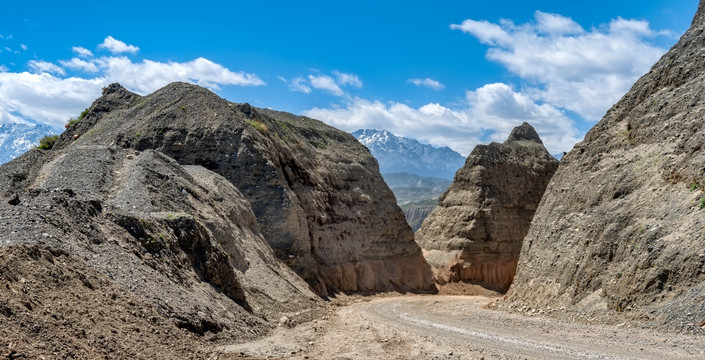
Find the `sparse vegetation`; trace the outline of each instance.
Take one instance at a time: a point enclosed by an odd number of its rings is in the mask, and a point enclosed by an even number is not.
[[[703,196],[700,201],[700,205],[699,208],[701,209],[705,208],[705,196]]]
[[[79,116],[76,118],[70,119],[68,122],[67,127],[74,124],[75,123],[80,121],[88,114],[89,110],[87,107],[85,110],[81,112]]]
[[[141,132],[137,132],[135,135],[136,138],[142,137],[140,136],[142,135]]]
[[[268,133],[269,129],[267,125],[255,119],[252,119],[248,121],[250,125],[262,134]]]
[[[37,147],[38,149],[47,150],[51,149],[56,141],[58,139],[59,135],[48,135],[41,138]]]
[[[690,186],[690,190],[691,192],[699,188],[698,183],[696,182],[692,182]]]

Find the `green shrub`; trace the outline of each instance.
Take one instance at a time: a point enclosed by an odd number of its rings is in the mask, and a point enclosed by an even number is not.
[[[41,138],[37,147],[38,149],[47,150],[51,149],[56,141],[58,139],[59,135],[48,135]]]
[[[705,196],[703,196],[700,201],[700,209],[701,209],[705,208]]]
[[[81,114],[76,118],[71,119],[68,121],[68,125],[71,125],[79,121],[80,121],[88,114],[89,110],[88,108],[81,112]]]

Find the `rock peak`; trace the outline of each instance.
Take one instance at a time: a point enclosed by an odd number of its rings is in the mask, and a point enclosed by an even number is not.
[[[538,134],[532,126],[528,122],[523,122],[521,125],[514,128],[507,139],[503,144],[506,144],[517,141],[532,141],[541,144],[543,144]]]
[[[112,83],[102,89],[102,94],[103,96],[115,93],[131,93],[126,89],[120,84],[118,83]]]

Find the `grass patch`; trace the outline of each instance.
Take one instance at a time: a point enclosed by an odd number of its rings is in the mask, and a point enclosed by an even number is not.
[[[249,124],[259,132],[262,134],[268,133],[269,129],[267,125],[257,120],[253,119],[249,120],[248,119]]]
[[[46,150],[50,150],[53,146],[57,139],[58,139],[59,135],[48,135],[41,138],[37,147],[39,149]]]
[[[705,208],[705,196],[703,196],[700,201],[700,205],[699,208],[701,209]]]

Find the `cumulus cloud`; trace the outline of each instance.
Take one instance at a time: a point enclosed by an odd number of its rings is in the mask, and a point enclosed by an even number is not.
[[[21,49],[24,51],[26,51],[28,48],[28,46],[24,44],[20,44]]]
[[[125,42],[116,39],[111,36],[107,36],[101,44],[98,45],[99,48],[103,48],[115,54],[124,53],[129,53],[136,54],[139,50],[139,48],[135,46],[126,44]]]
[[[332,77],[325,75],[309,75],[308,78],[312,87],[318,89],[324,90],[330,92],[336,96],[340,96],[344,94],[343,91]]]
[[[37,73],[50,73],[62,75],[65,75],[65,70],[59,66],[50,62],[44,61],[31,60],[27,63],[30,69]]]
[[[72,46],[72,51],[78,55],[78,56],[86,58],[87,57],[92,57],[93,55],[91,51],[83,47],[79,46],[74,46],[73,48]]]
[[[165,63],[145,59],[141,62],[136,63],[126,57],[105,57],[95,60],[103,75],[112,82],[119,82],[131,90],[144,94],[154,91],[173,81],[181,81],[193,83],[216,90],[222,85],[257,86],[266,84],[257,75],[240,72],[234,72],[221,65],[204,58],[200,58],[187,62],[169,62]]]
[[[73,47],[72,51],[83,58],[74,57],[69,60],[59,60],[60,65],[40,60],[31,60],[27,64],[31,72],[11,72],[4,66],[0,67],[0,122],[25,122],[42,123],[61,128],[67,119],[74,117],[100,95],[102,87],[117,81],[132,91],[142,94],[148,94],[174,81],[181,81],[193,83],[216,90],[225,85],[250,86],[265,85],[257,75],[233,71],[219,64],[204,58],[199,58],[186,62],[162,62],[146,59],[134,61],[124,56],[105,56],[93,58],[89,50],[81,47]],[[82,75],[66,76],[66,69],[85,73]]]
[[[95,63],[86,61],[78,58],[73,58],[67,61],[63,60],[59,61],[62,66],[69,69],[82,71],[90,73],[94,73],[98,72],[98,68]]]
[[[441,90],[445,87],[443,84],[436,80],[429,78],[422,79],[418,78],[413,78],[406,81],[418,87],[424,86],[430,88],[434,90]]]
[[[8,69],[5,65],[1,64],[0,65],[0,72],[4,72],[9,71],[9,67]]]
[[[554,106],[572,111],[589,121],[597,121],[631,86],[644,73],[664,54],[666,50],[650,44],[649,39],[665,33],[652,31],[648,22],[618,18],[605,25],[586,30],[571,19],[560,15],[536,11],[535,22],[518,25],[506,20],[494,23],[469,19],[450,27],[471,35],[490,47],[487,53],[487,58],[503,65],[510,71],[529,83],[530,87],[525,90],[534,100],[549,103]]]
[[[527,94],[516,92],[506,84],[490,84],[466,93],[466,101],[463,106],[453,107],[445,106],[438,103],[431,103],[415,108],[402,103],[373,101],[356,97],[346,102],[344,107],[314,108],[304,112],[308,116],[319,119],[344,130],[351,131],[361,128],[386,129],[398,134],[440,146],[449,146],[465,155],[469,154],[476,144],[492,141],[504,141],[514,127],[519,125],[524,121],[531,123],[538,131],[549,151],[553,154],[569,150],[579,139],[580,134],[570,119],[558,109],[550,105],[535,103]]]
[[[92,79],[83,79],[75,77],[62,78],[46,72],[38,74],[34,74],[26,72],[20,73],[0,72],[0,118],[7,122],[25,122],[30,119],[57,127],[61,127],[69,118],[74,117],[93,100],[100,95],[101,89],[105,84],[105,80],[100,78]]]

